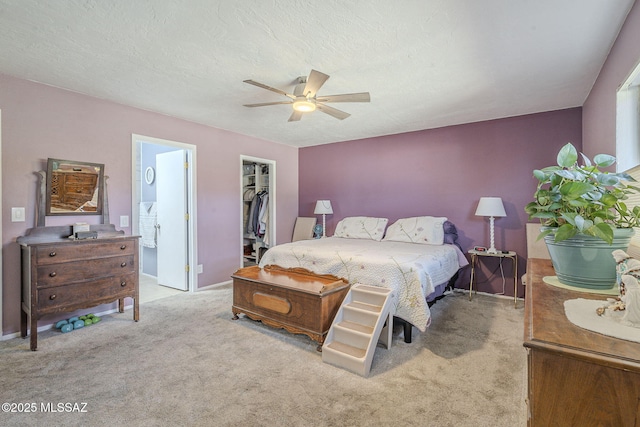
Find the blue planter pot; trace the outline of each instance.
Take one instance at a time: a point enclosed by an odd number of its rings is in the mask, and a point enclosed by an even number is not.
[[[612,289],[616,281],[616,264],[612,254],[613,250],[620,249],[626,251],[629,245],[630,240],[634,233],[634,229],[616,229],[612,246],[598,238],[580,234],[558,243],[554,242],[554,232],[544,237],[555,270],[559,281],[564,284],[585,289],[606,290]]]

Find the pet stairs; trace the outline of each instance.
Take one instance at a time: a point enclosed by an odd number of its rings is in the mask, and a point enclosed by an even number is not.
[[[386,288],[357,284],[351,287],[335,317],[322,348],[322,361],[343,368],[365,377],[369,374],[373,357],[378,341],[382,342],[386,348],[390,348],[392,339],[393,321],[393,316],[390,309],[392,290]]]

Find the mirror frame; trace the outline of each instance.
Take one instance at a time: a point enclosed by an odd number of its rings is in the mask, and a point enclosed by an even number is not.
[[[62,159],[55,159],[49,158],[47,162],[46,181],[46,211],[45,215],[49,216],[74,215],[102,215],[104,207],[104,164],[66,160]],[[99,168],[98,179],[96,185],[98,193],[96,211],[58,210],[53,211],[51,206],[52,200],[52,180],[53,172],[57,169],[57,165],[61,163],[79,167],[80,168]]]

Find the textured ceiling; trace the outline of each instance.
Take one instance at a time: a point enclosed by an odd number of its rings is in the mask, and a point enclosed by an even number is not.
[[[579,106],[583,104],[634,0],[380,0],[350,1],[338,0],[306,1],[248,0],[226,1],[202,0],[0,0],[0,73],[31,80],[267,140],[301,147],[398,133]],[[297,76],[307,75],[313,68],[331,76],[318,93],[324,95],[370,91],[372,102],[330,104],[352,115],[342,122],[319,111],[305,115],[300,122],[287,122],[292,109],[288,104],[248,109],[242,104],[288,100],[283,96],[242,82],[248,78],[292,93]]]

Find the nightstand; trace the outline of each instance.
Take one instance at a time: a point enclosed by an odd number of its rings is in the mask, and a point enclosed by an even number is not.
[[[506,251],[506,253],[500,251],[497,253],[490,253],[483,251],[469,250],[468,252],[471,256],[471,274],[469,294],[469,300],[472,299],[473,288],[475,276],[475,267],[477,262],[481,259],[487,257],[500,258],[501,263],[503,258],[510,258],[513,263],[514,294],[514,307],[517,307],[517,288],[518,284],[517,273],[517,253],[513,251]]]

